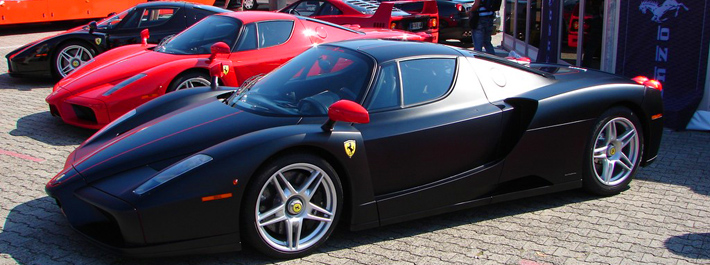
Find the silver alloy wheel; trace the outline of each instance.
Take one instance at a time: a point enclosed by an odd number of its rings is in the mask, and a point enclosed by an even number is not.
[[[260,237],[269,245],[275,249],[286,252],[295,252],[303,250],[319,242],[327,233],[334,220],[337,210],[337,196],[335,186],[330,176],[320,168],[310,163],[296,163],[281,168],[270,177],[261,189],[256,203],[255,222]]]
[[[254,8],[254,0],[244,0],[244,5],[244,9],[250,9]]]
[[[244,0],[243,3],[243,8],[246,9],[250,10],[254,8],[254,1],[256,0]]]
[[[602,185],[610,186],[614,186],[626,180],[631,175],[640,155],[640,144],[636,129],[633,123],[628,119],[621,117],[617,117],[606,123],[596,137],[592,159],[593,172]]]
[[[62,77],[66,77],[70,73],[80,66],[84,64],[93,59],[93,55],[88,49],[83,46],[79,45],[69,45],[60,51],[56,61],[56,65],[58,72]]]
[[[184,89],[202,86],[210,86],[210,81],[202,77],[193,77],[183,81],[176,87],[175,91],[179,90]]]

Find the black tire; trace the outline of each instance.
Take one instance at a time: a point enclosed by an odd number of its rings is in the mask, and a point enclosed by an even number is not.
[[[605,196],[617,194],[626,189],[638,169],[643,153],[643,130],[637,116],[630,110],[624,107],[613,107],[603,113],[597,121],[586,146],[584,164],[583,185],[586,190],[594,194]]]
[[[95,56],[97,55],[97,51],[90,45],[84,42],[75,40],[66,42],[58,46],[54,51],[50,65],[51,73],[54,78],[58,80],[61,79],[73,71],[73,70],[91,60]],[[85,51],[79,56],[71,60],[65,57],[60,63],[66,63],[70,70],[65,69],[65,71],[62,71],[58,64],[63,53],[66,55],[65,51],[70,55],[78,55],[71,50],[82,49]],[[78,57],[83,58],[78,61]]]
[[[304,153],[292,153],[273,160],[264,166],[251,180],[244,197],[241,212],[242,229],[246,241],[260,252],[272,257],[286,259],[298,258],[309,254],[325,242],[336,227],[343,210],[343,192],[341,183],[335,170],[322,158]],[[298,234],[285,232],[288,226],[295,227],[301,227]],[[296,192],[291,193],[284,179],[293,187]],[[288,240],[288,233],[295,239],[297,234],[301,240]],[[314,214],[323,220],[312,220]],[[278,193],[279,186],[284,193]],[[313,172],[320,172],[316,176]],[[320,209],[312,206],[317,205]],[[274,182],[278,182],[278,186]]]
[[[191,71],[179,75],[173,80],[166,91],[166,93],[172,92],[179,89],[183,89],[186,87],[182,87],[184,82],[191,80],[195,80],[200,79],[207,81],[207,84],[200,84],[203,86],[209,86],[210,81],[210,77],[206,74],[198,71]]]

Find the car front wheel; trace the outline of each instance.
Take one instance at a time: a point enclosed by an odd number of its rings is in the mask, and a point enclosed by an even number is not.
[[[328,239],[334,229],[342,212],[343,196],[342,186],[335,171],[326,161],[321,158],[307,154],[291,154],[277,159],[267,165],[252,181],[246,193],[245,202],[242,214],[242,220],[248,241],[257,249],[267,255],[279,258],[295,258],[307,255]]]
[[[210,79],[208,75],[202,72],[192,71],[193,72],[188,72],[180,75],[172,81],[169,87],[165,93],[169,92],[185,89],[196,87],[201,87],[210,86],[211,83],[209,79]]]
[[[616,194],[627,188],[641,162],[643,147],[643,135],[639,120],[633,112],[626,108],[616,107],[606,111],[598,120],[586,151],[584,182],[585,189],[595,194],[606,196]]]
[[[59,79],[65,77],[79,67],[91,61],[96,54],[96,51],[91,47],[84,43],[77,41],[71,41],[61,45],[53,57],[52,72],[55,77]]]

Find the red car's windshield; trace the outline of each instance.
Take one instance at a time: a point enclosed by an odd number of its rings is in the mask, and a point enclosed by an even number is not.
[[[228,104],[245,110],[259,113],[295,116],[313,116],[326,115],[329,106],[339,100],[344,99],[361,102],[373,71],[374,63],[373,59],[354,51],[340,48],[325,46],[321,46],[311,49],[296,57],[286,64],[272,72],[256,83],[247,92],[234,95],[227,100]]]
[[[226,16],[214,15],[206,18],[184,31],[155,49],[155,51],[159,52],[184,55],[189,54],[209,54],[211,45],[218,42],[224,42],[233,47],[242,24],[241,20]]]

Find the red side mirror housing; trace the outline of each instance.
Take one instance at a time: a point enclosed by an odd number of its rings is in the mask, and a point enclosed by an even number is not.
[[[143,46],[147,46],[148,42],[147,42],[150,36],[149,31],[149,29],[145,29],[140,32],[142,43]]]
[[[209,68],[211,77],[215,77],[222,78],[226,76],[231,70],[231,64],[229,61],[223,60],[218,60],[210,64]]]
[[[339,100],[331,105],[328,109],[328,113],[329,119],[322,127],[324,131],[332,131],[335,122],[338,121],[352,123],[369,123],[369,114],[366,109],[359,104],[349,100]]]
[[[211,57],[210,55],[209,60],[213,60],[217,55],[222,54],[230,54],[231,52],[230,46],[223,42],[218,42],[214,44],[210,47],[211,53]]]

